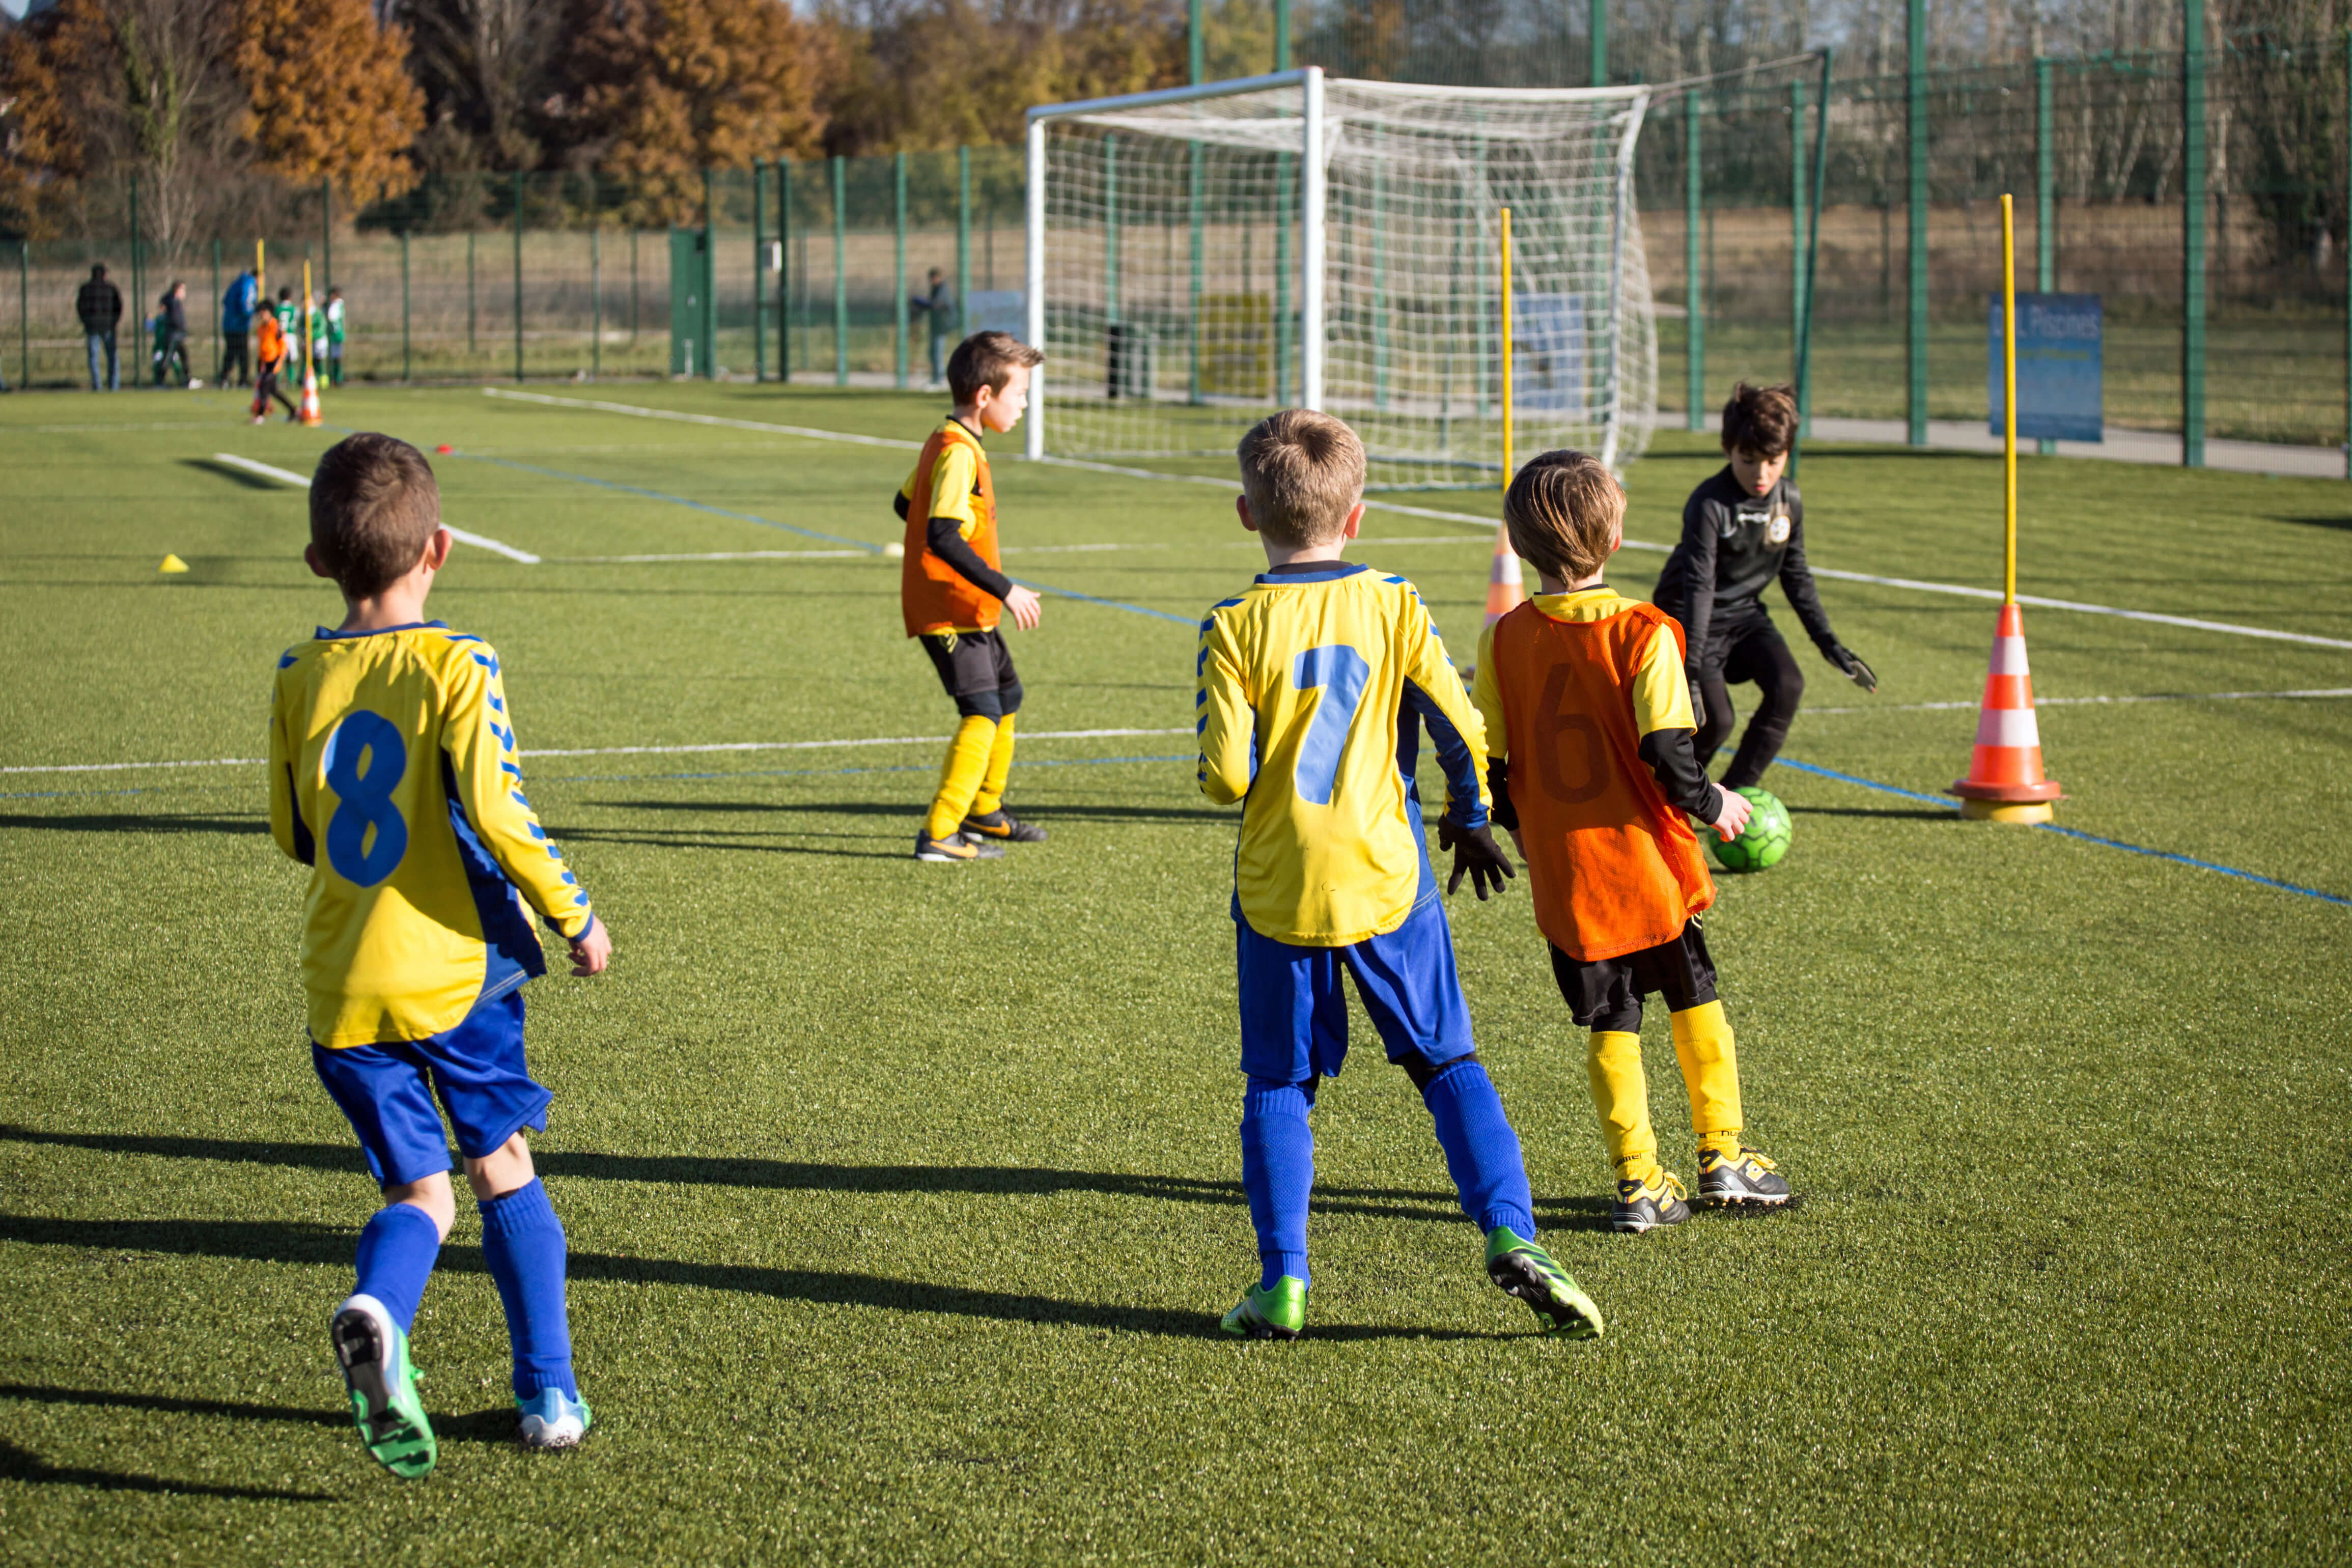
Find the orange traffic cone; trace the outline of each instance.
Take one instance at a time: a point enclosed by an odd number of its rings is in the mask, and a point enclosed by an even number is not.
[[[317,426],[322,423],[322,413],[316,376],[315,366],[306,361],[302,395],[299,405],[299,422],[305,426]]]
[[[1489,626],[1525,600],[1521,562],[1508,534],[1507,524],[1499,524],[1490,571],[1490,577],[1484,623]]]
[[[2000,607],[1969,776],[1955,783],[1951,792],[1962,797],[1961,816],[1969,818],[2028,824],[2049,822],[2053,815],[2051,803],[2063,797],[2059,784],[2044,776],[2019,605],[2007,602]]]

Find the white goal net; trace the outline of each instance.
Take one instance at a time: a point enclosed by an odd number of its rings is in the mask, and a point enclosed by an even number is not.
[[[1330,79],[1313,70],[1030,110],[1027,336],[1048,353],[1028,438],[1031,455],[1125,459],[1229,457],[1242,432],[1270,410],[1318,407],[1349,420],[1366,442],[1375,488],[1482,488],[1498,483],[1502,460],[1500,211],[1511,209],[1514,448],[1521,457],[1563,445],[1597,452],[1620,468],[1644,449],[1654,420],[1655,325],[1633,188],[1633,152],[1648,100],[1643,88],[1550,90],[1460,89]]]

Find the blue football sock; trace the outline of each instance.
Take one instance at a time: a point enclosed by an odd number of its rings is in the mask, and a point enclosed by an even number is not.
[[[551,1387],[577,1399],[565,1303],[566,1237],[541,1182],[536,1179],[518,1190],[478,1204],[483,1225],[483,1252],[504,1306],[512,1352],[514,1393],[527,1400]]]
[[[1474,1058],[1464,1058],[1442,1069],[1422,1090],[1464,1210],[1484,1234],[1506,1226],[1521,1237],[1532,1239],[1536,1234],[1531,1193],[1518,1142],[1486,1070]]]
[[[441,1240],[435,1220],[416,1205],[403,1202],[389,1205],[376,1212],[362,1228],[357,1247],[355,1292],[372,1297],[383,1304],[404,1333],[410,1331],[426,1284],[436,1260]]]
[[[1307,1117],[1313,1102],[1305,1087],[1252,1077],[1248,1083],[1240,1129],[1244,1182],[1262,1260],[1261,1289],[1270,1289],[1286,1274],[1307,1282],[1307,1223],[1313,1176],[1313,1138]]]

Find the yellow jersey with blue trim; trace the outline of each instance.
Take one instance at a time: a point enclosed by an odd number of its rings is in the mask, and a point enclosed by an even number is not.
[[[1200,787],[1212,801],[1244,803],[1234,864],[1235,914],[1261,935],[1297,946],[1341,947],[1397,930],[1419,904],[1437,898],[1415,781],[1422,729],[1427,728],[1446,779],[1448,820],[1465,829],[1487,824],[1484,728],[1417,590],[1406,579],[1343,562],[1261,574],[1247,591],[1216,604],[1201,625],[1196,668]]]
[[[431,622],[354,634],[326,630],[281,656],[276,676],[268,760],[271,832],[281,850],[310,868],[299,953],[311,1038],[329,1048],[422,1039],[457,1026],[475,1006],[547,970],[525,903],[568,941],[585,934],[595,920],[588,900],[528,803],[497,655],[484,640]]]

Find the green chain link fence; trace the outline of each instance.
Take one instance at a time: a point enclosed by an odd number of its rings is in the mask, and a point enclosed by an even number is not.
[[[1998,195],[2017,197],[2021,285],[2103,297],[2105,417],[2116,427],[2189,432],[2193,462],[2206,436],[2331,447],[2346,442],[2352,385],[2346,225],[2352,200],[2352,40],[2313,45],[2030,61],[1997,68],[1832,81],[1828,94],[1808,394],[1812,414],[1903,420],[1982,420],[1986,409],[1984,302],[2000,280]],[[310,262],[319,290],[340,284],[348,303],[347,375],[358,381],[583,378],[677,374],[846,384],[925,385],[933,338],[1021,317],[1024,174],[1018,148],[980,147],[880,157],[782,162],[708,174],[698,188],[650,190],[582,174],[442,177],[356,216],[312,195],[302,225],[266,238],[271,292]],[[1801,267],[1823,93],[1811,64],[1773,77],[1660,92],[1635,166],[1661,330],[1660,400],[1702,423],[1737,379],[1791,375],[1806,310]],[[17,246],[17,341],[1,363],[33,384],[77,384],[87,377],[72,295],[92,261],[106,261],[125,289],[124,378],[147,363],[141,322],[170,279],[187,282],[195,374],[217,373],[220,292],[254,251],[251,235],[161,246],[123,237]],[[924,311],[936,267],[953,306]]]

